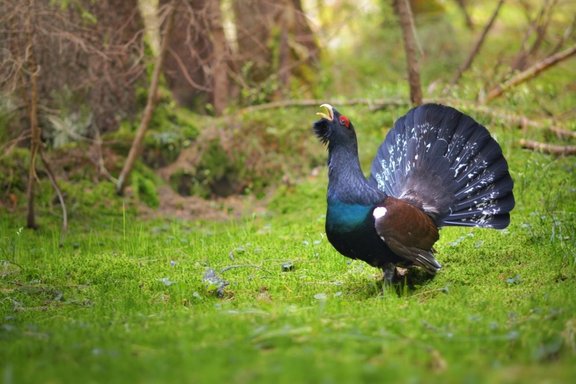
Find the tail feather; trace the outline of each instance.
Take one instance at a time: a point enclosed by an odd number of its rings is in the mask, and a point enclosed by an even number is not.
[[[463,212],[455,213],[447,219],[443,221],[443,225],[478,227],[501,229],[506,228],[510,222],[510,216],[509,211],[513,208],[514,204],[513,198],[510,196],[504,199],[499,205],[479,211]]]
[[[508,169],[503,167],[502,164],[497,163],[493,163],[489,165],[484,165],[484,163],[479,163],[477,164],[473,164],[471,169],[461,178],[455,181],[459,191],[454,195],[458,199],[463,199],[484,190],[490,189],[495,182],[504,179],[503,184],[508,185],[507,181],[512,181],[509,177]]]
[[[513,182],[510,176],[507,163],[498,144],[491,136],[487,129],[469,117],[452,108],[439,105],[428,104],[413,109],[397,121],[381,146],[372,164],[370,181],[386,194],[407,200],[419,206],[431,216],[440,225],[472,226],[504,228],[509,224],[510,218],[509,212],[514,208]]]
[[[480,191],[476,194],[470,195],[463,195],[461,200],[460,200],[452,206],[453,212],[459,212],[470,209],[479,204],[484,203],[489,203],[489,202],[497,199],[501,199],[509,195],[507,191],[508,187],[508,180],[504,178],[496,182],[490,187]]]
[[[452,212],[443,222],[444,225],[465,226],[477,226],[501,229],[505,228],[510,222],[509,212],[514,208],[515,202],[512,194],[508,194],[502,198],[492,199],[478,199],[477,203],[469,207]]]

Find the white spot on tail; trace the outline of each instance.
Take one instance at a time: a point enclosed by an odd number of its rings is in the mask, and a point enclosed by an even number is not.
[[[385,216],[387,212],[387,209],[384,207],[378,207],[374,209],[373,214],[373,215],[376,220],[381,218]]]

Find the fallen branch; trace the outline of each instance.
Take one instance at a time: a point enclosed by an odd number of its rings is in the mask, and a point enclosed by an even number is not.
[[[456,101],[456,104],[462,105],[468,108],[491,116],[495,118],[500,119],[518,127],[521,128],[529,127],[539,129],[547,130],[555,134],[559,138],[576,138],[576,131],[569,130],[556,125],[550,122],[543,122],[532,120],[522,115],[518,115],[508,111],[490,108],[484,105],[478,105],[469,103],[465,103],[461,101]]]
[[[20,132],[19,136],[13,139],[8,141],[0,146],[0,159],[7,156],[17,147],[23,142],[30,139],[30,132],[25,131],[21,133]]]
[[[303,99],[299,100],[281,100],[268,103],[251,106],[240,109],[237,113],[244,114],[265,110],[292,107],[319,107],[321,104],[326,103],[336,106],[349,105],[364,105],[373,106],[379,108],[387,106],[408,106],[409,104],[408,100],[396,99],[360,99],[338,100]]]
[[[484,28],[482,32],[476,41],[465,62],[461,66],[455,74],[450,83],[450,86],[454,86],[460,79],[465,71],[467,71],[471,66],[473,61],[478,54],[488,34],[494,23],[505,0],[500,0],[495,9],[490,19]]]
[[[465,108],[470,110],[488,115],[494,118],[502,120],[510,124],[520,128],[529,127],[543,130],[547,130],[555,134],[559,138],[576,138],[576,131],[572,131],[561,127],[549,121],[540,121],[532,120],[525,116],[515,114],[507,110],[498,109],[458,99],[446,98],[438,99],[424,99],[423,103],[439,103],[459,108]],[[346,106],[363,105],[368,106],[371,111],[376,111],[390,107],[408,107],[410,103],[406,100],[400,98],[396,99],[363,99],[335,100],[305,99],[299,100],[283,100],[257,105],[247,107],[237,111],[238,114],[247,114],[259,111],[282,108],[303,107],[318,107],[322,104],[327,103],[337,106]]]
[[[557,155],[576,155],[576,146],[570,146],[558,145],[546,143],[530,140],[520,139],[520,145],[524,148],[539,151],[545,153]]]
[[[567,59],[576,54],[576,44],[570,48],[548,57],[514,76],[504,83],[497,86],[490,91],[487,96],[485,102],[489,102],[494,99],[502,95],[506,91],[518,85],[535,77],[540,73],[545,70]]]

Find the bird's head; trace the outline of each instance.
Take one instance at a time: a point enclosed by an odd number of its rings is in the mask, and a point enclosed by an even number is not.
[[[345,116],[340,114],[335,108],[328,104],[322,104],[320,107],[323,111],[316,114],[322,118],[314,123],[313,129],[318,138],[325,144],[334,145],[350,143],[356,143],[356,136],[352,122]]]

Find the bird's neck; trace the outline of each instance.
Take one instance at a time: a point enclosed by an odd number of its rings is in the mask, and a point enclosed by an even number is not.
[[[328,197],[328,201],[337,201],[343,203],[369,205],[375,204],[383,198],[384,194],[369,184],[361,169],[356,145],[340,146],[329,147],[328,170],[329,168]]]

